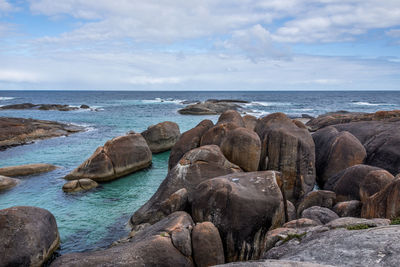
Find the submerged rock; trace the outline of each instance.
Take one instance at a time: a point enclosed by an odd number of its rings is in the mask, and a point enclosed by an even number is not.
[[[10,177],[25,176],[32,175],[49,172],[54,170],[59,167],[49,164],[28,164],[26,165],[12,166],[0,168],[0,175],[8,176]]]
[[[90,179],[85,178],[83,179],[75,180],[68,182],[65,184],[64,184],[62,188],[64,192],[73,192],[84,191],[92,189],[98,187],[98,183]]]
[[[214,126],[213,122],[209,120],[203,120],[195,127],[183,133],[173,147],[172,147],[169,159],[168,167],[171,169],[177,164],[184,154],[191,150],[200,146],[200,142],[203,135],[207,130]]]
[[[268,230],[281,225],[284,221],[285,217],[283,198],[282,194],[278,185],[280,182],[280,173],[273,171],[265,171],[263,172],[237,173],[228,175],[207,180],[198,185],[192,196],[192,214],[194,222],[203,222],[210,221],[218,228],[224,245],[225,257],[226,261],[240,261],[254,259],[258,259],[264,248],[265,235]]]
[[[260,119],[259,120],[255,129],[260,138],[262,146],[260,162],[260,170],[274,170],[282,172],[283,185],[284,191],[287,199],[295,204],[304,195],[313,190],[315,183],[315,151],[314,142],[308,130],[297,127],[284,113],[274,113]]]
[[[139,134],[128,134],[128,135],[117,137],[110,140],[102,147],[97,148],[93,155],[65,177],[68,180],[75,180],[85,178],[91,179],[97,182],[103,182],[113,180],[147,167],[151,165],[152,158],[152,154],[144,138]]]
[[[133,214],[131,218],[131,223],[133,226],[145,223],[154,223],[165,217],[172,211],[177,210],[169,206],[173,203],[171,200],[177,195],[179,189],[185,189],[189,198],[194,191],[198,184],[209,179],[223,175],[242,171],[238,166],[228,161],[222,153],[219,147],[214,145],[210,145],[193,149],[185,154],[174,168],[170,170],[167,176],[161,184],[156,192],[149,201]],[[186,198],[180,193],[179,204],[174,207],[183,207],[188,203],[182,203]]]
[[[141,133],[145,139],[152,153],[160,153],[171,149],[175,144],[180,137],[180,133],[179,126],[173,122],[167,121],[165,122],[159,123],[155,125],[148,127],[148,129]]]
[[[55,218],[51,213],[43,209],[35,207],[21,207],[13,207],[6,209],[0,210],[0,265],[5,266],[42,266],[50,257],[60,244],[60,239]]]
[[[12,178],[0,175],[0,191],[6,190],[11,188],[15,186],[19,183],[19,180],[17,179]]]
[[[67,136],[74,133],[80,132],[85,130],[84,127],[50,121],[29,119],[19,118],[14,118],[0,117],[0,150],[4,150],[11,147],[16,146],[27,144],[37,140],[46,139],[54,137]]]

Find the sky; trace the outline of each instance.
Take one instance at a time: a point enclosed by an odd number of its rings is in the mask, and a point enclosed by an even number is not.
[[[175,0],[0,0],[0,90],[400,90],[400,0]]]

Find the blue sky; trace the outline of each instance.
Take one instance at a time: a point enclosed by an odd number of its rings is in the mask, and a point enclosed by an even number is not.
[[[21,89],[72,90],[400,90],[400,0],[394,0],[233,0],[229,1],[211,0],[196,1],[180,0],[148,0],[144,1],[128,0],[0,0],[0,90]]]

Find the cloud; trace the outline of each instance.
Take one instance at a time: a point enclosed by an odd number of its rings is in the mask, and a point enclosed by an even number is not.
[[[5,0],[0,0],[0,16],[4,11],[4,13],[9,12],[13,10],[13,6],[8,2]]]
[[[400,29],[392,29],[387,31],[386,30],[386,34],[391,37],[398,38],[400,38]]]
[[[36,83],[42,81],[42,79],[41,75],[33,72],[28,71],[14,70],[4,69],[0,69],[0,82],[21,83]]]

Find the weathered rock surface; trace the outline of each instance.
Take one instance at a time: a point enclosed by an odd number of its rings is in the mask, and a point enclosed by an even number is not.
[[[167,121],[165,122],[159,123],[155,125],[148,127],[148,129],[141,133],[145,139],[152,153],[160,153],[171,149],[176,143],[180,136],[180,130],[178,125],[173,122]]]
[[[235,124],[240,127],[245,127],[245,123],[239,112],[238,112],[234,110],[227,110],[221,114],[217,122],[217,124],[231,123]]]
[[[209,120],[202,120],[197,126],[190,130],[189,130],[182,134],[174,146],[172,147],[169,159],[169,169],[171,169],[177,164],[184,154],[191,150],[200,146],[201,138],[205,132],[214,126],[213,122]]]
[[[317,226],[321,224],[321,223],[308,218],[302,218],[294,220],[293,220],[286,223],[281,227],[285,228],[305,228]]]
[[[373,195],[378,192],[393,181],[395,177],[385,170],[379,169],[381,170],[378,170],[370,171],[360,184],[360,198],[362,202],[365,202],[367,198]]]
[[[218,228],[224,245],[225,257],[226,261],[240,261],[254,259],[258,259],[264,248],[265,235],[269,229],[281,225],[284,221],[284,208],[283,197],[278,184],[280,181],[280,173],[273,171],[267,171],[263,172],[237,173],[215,178],[202,182],[193,193],[192,200],[192,217],[195,222],[199,222],[210,221]]]
[[[111,247],[105,250],[91,251],[90,252],[66,254],[56,259],[51,266],[145,266],[195,266],[190,256],[186,256],[187,242],[191,243],[190,230],[193,226],[193,222],[190,216],[185,212],[175,212],[157,223],[137,233],[126,242]]]
[[[126,175],[147,167],[151,165],[152,158],[152,154],[144,138],[139,134],[129,134],[124,136],[120,136],[106,142],[104,146],[97,148],[93,155],[65,177],[68,180],[75,180],[85,178],[91,179],[97,182],[103,182],[113,180]]]
[[[246,128],[236,128],[236,129],[229,131],[226,137],[222,142],[220,146],[223,153],[228,160],[233,163],[241,167],[245,171],[249,172],[258,170],[259,163],[260,159],[261,149],[261,143],[259,137],[255,132],[250,130]]]
[[[218,124],[206,131],[203,135],[201,139],[200,146],[209,145],[216,145],[220,146],[230,132],[239,127],[237,124],[228,122],[229,123],[224,123]]]
[[[361,217],[366,218],[385,218],[392,219],[400,216],[400,179],[398,175],[395,180],[385,186],[382,190],[368,198],[364,199],[361,215]]]
[[[400,245],[396,240],[400,233],[400,227],[394,226],[387,226],[385,227],[380,227],[363,230],[353,230],[339,229],[316,233],[309,235],[308,234],[299,241],[294,239],[270,250],[264,256],[264,258],[274,259],[295,260],[308,261],[321,264],[331,264],[335,266],[398,266],[398,255],[400,252]]]
[[[4,150],[11,147],[31,143],[36,140],[46,139],[54,137],[67,136],[74,133],[80,132],[85,130],[84,127],[60,123],[52,121],[39,120],[18,118],[12,118],[0,117],[0,150]]]
[[[10,177],[25,176],[49,172],[54,170],[58,167],[50,164],[28,164],[26,165],[12,166],[0,168],[0,175],[2,175]]]
[[[333,126],[340,131],[347,131],[354,135],[364,146],[367,152],[367,157],[365,161],[365,164],[378,167],[387,170],[393,175],[400,173],[400,133],[398,130],[400,127],[400,121],[397,117],[388,121],[351,122],[351,123],[337,125]]]
[[[84,104],[79,107],[71,106],[63,104],[37,104],[27,103],[24,103],[20,104],[15,104],[7,105],[0,107],[0,110],[14,109],[15,110],[33,109],[44,110],[51,110],[66,111],[70,111],[82,109],[90,109],[89,105],[84,105]]]
[[[332,176],[340,171],[352,166],[359,164],[362,164],[367,155],[364,147],[357,138],[350,133],[346,131],[339,132],[335,127],[326,127],[314,133],[312,137],[315,143],[315,147],[317,180],[320,186],[323,187],[324,183]]]
[[[203,222],[195,225],[192,232],[193,255],[196,266],[201,267],[212,266],[225,263],[224,252],[222,242],[217,228],[210,222]]]
[[[60,243],[60,239],[55,218],[51,213],[44,209],[33,207],[24,207],[21,206],[0,210],[0,266],[41,266],[52,254],[58,247]]]
[[[303,211],[304,210],[308,208],[313,206],[317,206],[324,207],[330,209],[335,205],[336,201],[336,195],[334,192],[325,190],[315,190],[317,191],[312,191],[305,195],[301,201],[298,206],[297,211],[298,216],[300,216]]]
[[[333,208],[333,211],[339,215],[341,217],[361,217],[361,214],[362,202],[357,200],[352,200],[350,201],[346,201],[337,203]]]
[[[335,192],[337,197],[337,202],[352,200],[361,200],[360,193],[361,184],[363,184],[365,179],[367,182],[365,185],[365,190],[366,194],[370,194],[378,191],[382,189],[386,185],[385,181],[388,182],[391,175],[383,170],[379,168],[360,164],[348,168],[331,177],[325,184],[324,187],[325,190],[330,190]],[[382,187],[373,187],[373,185],[379,185]],[[370,177],[366,180],[367,176]]]
[[[19,183],[19,180],[17,179],[12,178],[0,175],[0,191],[9,189],[15,186]]]
[[[249,115],[245,115],[244,117],[243,115],[243,120],[245,124],[245,128],[249,129],[250,130],[254,131],[255,128],[258,120],[255,116]]]
[[[300,261],[280,260],[260,260],[258,261],[234,262],[221,265],[217,265],[217,266],[230,267],[333,267],[335,266],[329,265],[323,265],[315,263],[309,262]]]
[[[287,203],[287,209],[286,207],[287,211],[287,221],[291,221],[296,219],[297,218],[297,214],[295,206],[290,201],[286,201]]]
[[[355,217],[343,217],[334,220],[324,225],[330,229],[345,228],[349,227],[362,226],[360,225],[371,227],[387,226],[390,224],[390,220],[386,219],[374,218],[376,219],[353,218]]]
[[[232,173],[241,172],[242,170],[236,165],[228,161],[224,156],[218,146],[214,145],[209,146],[203,146],[192,150],[186,153],[175,167],[171,170],[169,172],[167,176],[161,184],[157,191],[145,205],[135,212],[131,218],[131,225],[138,225],[144,223],[154,223],[168,215],[171,209],[169,205],[164,203],[170,201],[171,195],[177,192],[177,190],[184,188],[187,189],[188,199],[199,183],[212,178]],[[180,206],[185,206],[186,203],[181,203]]]
[[[400,110],[394,110],[392,111],[379,111],[375,113],[348,112],[344,111],[338,112],[332,112],[321,115],[316,118],[311,119],[306,125],[313,131],[317,131],[319,129],[332,125],[344,124],[353,122],[357,122],[368,121],[366,122],[375,121],[396,121],[400,120]]]
[[[209,100],[207,101],[189,105],[182,109],[178,110],[179,113],[185,115],[214,115],[221,114],[226,111],[229,110],[234,110],[239,111],[241,112],[245,110],[245,109],[239,104],[244,102],[243,101],[221,100]]]
[[[307,218],[313,220],[322,224],[325,224],[331,221],[339,218],[339,217],[336,213],[331,210],[327,208],[317,206],[313,206],[304,210],[301,214],[302,219],[303,218]]]
[[[70,181],[63,185],[62,190],[65,192],[72,192],[85,191],[98,187],[98,183],[90,179],[85,178],[83,179],[82,179]]]
[[[310,134],[306,129],[302,129],[298,127],[283,113],[274,113],[258,120],[255,130],[260,138],[262,146],[260,164],[260,170],[274,170],[282,172],[283,185],[284,191],[287,199],[296,204],[301,197],[312,190],[315,184],[315,151],[314,142]]]

